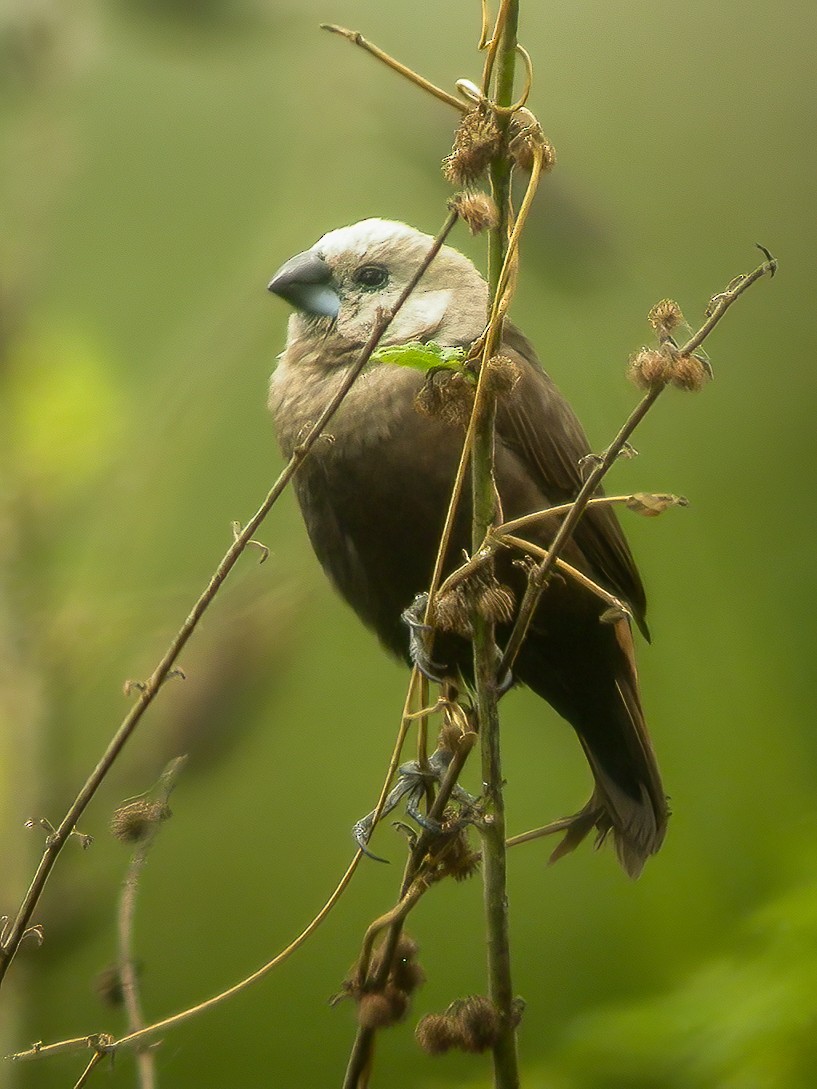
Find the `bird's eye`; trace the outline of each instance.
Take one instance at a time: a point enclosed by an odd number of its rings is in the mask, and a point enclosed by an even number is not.
[[[372,290],[378,289],[382,287],[387,283],[389,276],[388,271],[385,266],[377,264],[369,264],[362,266],[356,270],[353,277],[355,282],[367,289]]]

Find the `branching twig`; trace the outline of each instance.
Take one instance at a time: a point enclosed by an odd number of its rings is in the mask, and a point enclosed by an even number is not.
[[[560,571],[568,575],[585,588],[605,602],[610,607],[624,616],[632,617],[631,608],[624,602],[606,590],[583,573],[565,561],[560,557],[556,557],[556,565]],[[510,535],[502,535],[495,538],[498,544],[512,547],[530,555],[534,555],[543,560],[549,555],[548,550],[527,540]]]
[[[358,850],[332,894],[319,912],[296,938],[283,950],[256,971],[225,990],[194,1006],[117,1039],[107,1035],[97,1034],[43,1046],[39,1045],[11,1056],[17,1061],[77,1050],[89,1046],[101,1046],[94,1042],[105,1039],[104,1050],[109,1053],[136,1046],[141,1048],[165,1031],[187,1021],[233,997],[262,979],[299,949],[325,919],[343,894],[359,864],[363,852]],[[245,547],[265,515],[336,410],[356,378],[364,368],[389,324],[415,288],[426,270],[443,245],[457,218],[457,213],[452,210],[421,264],[390,311],[381,312],[369,338],[358,359],[343,384],[292,456],[267,498],[265,504],[237,537],[234,545],[220,566],[219,572],[239,544]],[[399,762],[400,752],[411,720],[409,712],[416,679],[416,670],[409,691],[398,737],[377,807],[381,811],[392,778]],[[195,615],[197,620],[212,595],[202,607],[202,597],[186,623]],[[167,664],[169,651],[162,663],[165,668],[164,677],[171,670],[173,659]],[[141,692],[140,701],[145,698],[148,689],[159,668]],[[37,901],[36,896],[31,903],[29,915]],[[207,589],[214,587],[215,575]],[[226,571],[217,585],[226,577]],[[105,769],[114,761],[112,757]]]
[[[132,1033],[143,1029],[145,1024],[141,1003],[133,944],[133,937],[136,903],[139,881],[147,861],[147,857],[161,826],[160,819],[153,819],[134,850],[124,879],[118,914],[119,958],[119,977],[128,1024],[128,1031]],[[179,757],[170,763],[161,776],[158,786],[153,793],[153,803],[162,817],[169,815],[168,802],[177,780],[186,762],[187,757]],[[137,1055],[140,1089],[154,1089],[156,1083],[154,1057],[152,1051],[140,1048]]]
[[[425,890],[425,886],[418,886],[418,879],[435,835],[427,830],[423,830],[412,848],[403,879],[398,903],[391,911],[371,925],[367,933],[367,939],[374,926],[376,934],[387,926],[389,930],[380,959],[380,977],[374,980],[376,986],[384,983],[407,911],[401,913],[400,908],[413,889],[417,893],[408,905],[410,911]],[[461,738],[428,814],[430,821],[441,822],[452,791],[477,740],[475,733],[466,733]],[[351,1051],[342,1089],[364,1089],[364,1078],[371,1065],[376,1031],[372,1028],[360,1026],[357,1031]],[[365,977],[368,968],[371,943],[365,941],[357,969],[357,975]]]
[[[511,670],[526,634],[539,600],[561,550],[570,539],[593,494],[626,445],[631,435],[666,387],[667,382],[658,382],[649,388],[587,477],[551,545],[546,559],[531,572],[517,618],[502,659],[501,672]],[[777,267],[776,261],[764,250],[767,259],[750,273],[738,277],[721,293],[713,297],[708,307],[706,320],[697,332],[683,345],[676,349],[678,356],[689,356],[703,343],[730,307],[752,284],[765,275],[773,276]]]
[[[105,1050],[97,1050],[88,1063],[86,1067],[74,1085],[74,1089],[81,1089],[87,1082],[91,1074],[96,1067],[106,1056]]]
[[[368,41],[360,32],[353,31],[335,24],[320,24],[321,28],[344,38],[361,48],[415,84],[435,97],[461,111],[465,112],[470,108],[468,104],[459,99],[440,88]]]
[[[451,211],[424,259],[391,309],[380,312],[367,343],[335,394],[301,443],[297,447],[260,508],[235,539],[184,623],[150,677],[140,689],[139,697],[123,721],[96,767],[88,778],[54,834],[48,837],[42,858],[26,895],[0,949],[0,985],[15,955],[56,860],[82,814],[169,674],[205,611],[260,525],[338,408],[353,383],[366,365],[391,321],[404,304],[443,245],[457,219],[457,211]]]

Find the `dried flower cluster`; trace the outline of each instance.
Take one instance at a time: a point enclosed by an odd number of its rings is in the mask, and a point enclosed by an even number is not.
[[[443,174],[451,184],[469,187],[475,185],[486,172],[502,146],[502,136],[493,111],[487,103],[481,103],[465,114],[456,130],[451,153],[443,162]]]
[[[163,802],[156,802],[145,799],[139,799],[121,806],[114,812],[110,826],[111,834],[120,842],[132,844],[141,842],[157,824],[169,818],[172,814],[169,806]]]
[[[463,429],[468,426],[474,402],[475,386],[472,377],[464,371],[440,368],[430,371],[414,399],[414,408],[423,415],[438,419],[447,425]]]
[[[486,620],[496,623],[510,623],[513,618],[515,601],[512,591],[496,579],[492,573],[481,570],[469,577],[461,579],[435,600],[432,621],[435,628],[469,637],[472,632],[471,616],[474,610]]]
[[[670,384],[684,391],[698,392],[710,378],[710,373],[703,361],[694,355],[681,355],[673,348],[666,344],[656,348],[643,348],[631,358],[628,368],[628,377],[640,388],[646,390],[659,386]]]
[[[478,234],[484,231],[494,229],[499,223],[499,214],[495,203],[491,196],[481,191],[475,191],[463,190],[454,195],[448,202],[449,209],[457,212],[458,216],[466,223],[472,235]]]
[[[538,121],[532,112],[525,108],[519,108],[511,119],[508,129],[509,144],[508,149],[515,166],[527,172],[531,171],[537,151],[542,157],[542,172],[547,173],[556,166],[556,154],[555,149],[544,133]]]
[[[402,932],[397,941],[384,982],[378,986],[377,982],[383,974],[383,959],[387,951],[387,940],[380,946],[372,959],[366,980],[363,984],[353,975],[344,982],[343,994],[353,997],[357,1003],[358,1024],[363,1028],[374,1029],[386,1028],[401,1021],[406,1015],[411,995],[425,980],[425,973],[416,959],[418,949],[417,942]]]
[[[485,996],[472,995],[465,998],[454,1000],[442,1014],[431,1014],[423,1017],[416,1027],[415,1036],[421,1048],[429,1054],[438,1055],[453,1049],[474,1053],[485,1052],[497,1042],[501,1029],[501,1016],[493,1002]],[[514,1026],[521,1020],[524,1005],[518,998],[514,1004]]]

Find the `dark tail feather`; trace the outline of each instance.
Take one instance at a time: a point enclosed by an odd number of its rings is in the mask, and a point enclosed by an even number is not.
[[[621,665],[615,684],[617,703],[606,710],[604,723],[593,723],[596,728],[582,729],[582,723],[574,723],[595,779],[595,788],[589,801],[579,812],[549,826],[552,832],[565,830],[565,836],[551,855],[551,863],[570,852],[595,828],[597,832],[597,846],[612,832],[619,861],[628,875],[634,878],[639,875],[647,859],[658,851],[664,839],[669,812],[655,755],[647,730],[639,698],[631,634],[628,623],[622,620],[616,627],[617,641],[622,652]]]

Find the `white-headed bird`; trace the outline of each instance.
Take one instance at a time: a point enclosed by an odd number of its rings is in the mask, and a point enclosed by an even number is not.
[[[334,586],[392,653],[410,660],[410,631],[401,615],[429,584],[463,440],[463,425],[419,411],[414,401],[426,378],[418,369],[373,361],[356,380],[327,428],[332,440],[315,443],[293,481],[313,549]],[[634,877],[663,841],[668,814],[664,790],[641,707],[629,619],[600,622],[606,606],[599,596],[567,575],[549,581],[514,666],[514,680],[529,686],[575,728],[596,783],[587,806],[561,824],[568,832],[556,855],[572,848],[594,827],[602,838],[612,831],[621,865]],[[380,311],[392,306],[431,248],[432,238],[402,223],[371,219],[332,231],[281,267],[268,288],[296,308],[289,322],[287,344],[271,379],[269,403],[284,454],[288,457],[352,368]],[[494,476],[505,520],[573,500],[581,485],[580,462],[591,450],[575,414],[540,365],[529,341],[507,321],[501,353],[512,362],[517,381],[497,401]],[[469,347],[485,329],[488,286],[469,259],[444,245],[387,330],[382,345],[432,341],[442,347]],[[626,604],[645,634],[646,594],[612,507],[587,508],[561,558]],[[452,675],[471,676],[471,649],[465,632],[437,631],[432,656]],[[518,554],[503,549],[496,556],[496,575],[518,606],[527,579]],[[446,574],[458,566],[470,542],[470,502],[463,496],[447,556]],[[547,549],[560,523],[556,516],[540,519],[524,532],[531,541]],[[512,616],[496,624],[498,644],[509,636]]]

